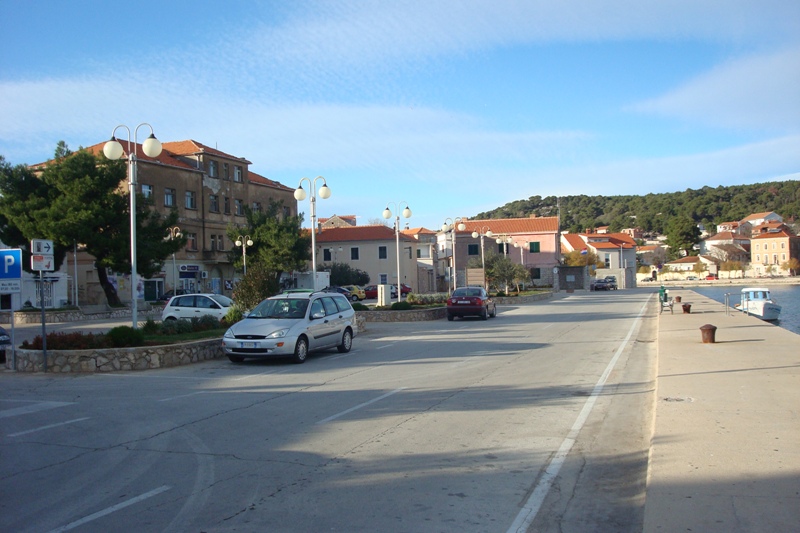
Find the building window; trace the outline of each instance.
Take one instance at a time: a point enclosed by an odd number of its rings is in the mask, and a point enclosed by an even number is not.
[[[209,160],[209,176],[212,177],[218,177],[218,163],[215,161],[211,160],[210,162]]]
[[[480,246],[477,244],[468,244],[468,255],[473,256],[481,255],[480,254]]]
[[[381,284],[387,284],[388,282],[388,275],[384,273],[380,274],[379,273],[380,283]]]
[[[781,242],[781,249],[785,249],[785,242]]]
[[[240,199],[236,199],[234,200],[235,210],[235,215],[240,216],[244,216],[244,202]]]
[[[190,251],[197,251],[197,237],[196,233],[185,233],[186,238],[187,240],[186,249]]]
[[[532,253],[540,253],[540,243],[538,242],[530,242],[529,245],[529,252]]]
[[[229,165],[226,161],[224,164],[223,162],[223,173],[222,177],[225,181],[230,179],[229,170]]]
[[[350,259],[354,261],[360,260],[359,259],[359,248],[353,246],[350,250]]]
[[[386,246],[379,246],[378,251],[378,258],[381,259],[387,259],[388,255],[387,248]]]
[[[219,200],[217,195],[216,195],[211,194],[209,198],[209,211],[214,213],[218,213],[219,211]]]
[[[332,256],[331,249],[329,248],[324,248],[323,251],[323,261],[328,262],[332,261]]]
[[[237,182],[242,182],[243,180],[243,167],[238,165],[236,165],[234,171],[234,181]]]
[[[225,196],[223,197],[224,209],[224,213],[226,214],[230,214],[230,201],[229,197]]]
[[[530,270],[531,278],[534,279],[541,279],[541,269],[539,268],[531,268]]]
[[[283,218],[286,219],[290,216],[291,216],[291,212],[289,207],[287,206],[283,206]]]
[[[259,202],[253,202],[252,205],[252,211],[256,213],[258,213],[262,211],[262,204]]]
[[[171,207],[175,206],[176,202],[176,193],[175,189],[169,188],[165,188],[164,207]]]
[[[760,260],[760,254],[756,254],[756,262],[759,262]]]
[[[210,237],[210,241],[211,251],[224,251],[223,240],[223,235],[216,235],[212,234]]]
[[[152,197],[153,191],[153,187],[150,185],[142,184],[141,187],[141,192],[144,198],[147,199],[151,199]]]
[[[185,191],[185,207],[188,209],[197,209],[195,191]]]

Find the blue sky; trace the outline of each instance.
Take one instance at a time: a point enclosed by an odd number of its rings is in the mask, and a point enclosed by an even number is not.
[[[407,224],[437,229],[446,218],[467,217],[531,195],[637,194],[800,178],[800,2],[793,0],[554,1],[521,0],[457,1],[141,1],[131,4],[87,0],[57,1],[0,0],[3,26],[0,39],[0,154],[13,164],[42,162],[51,156],[59,139],[74,149],[106,140],[117,124],[151,123],[160,141],[195,140],[251,161],[253,171],[295,188],[301,177],[325,176],[334,195],[318,202],[318,216],[358,215],[361,224],[379,218],[387,203],[408,203],[414,214]],[[309,213],[307,200],[299,210]]]

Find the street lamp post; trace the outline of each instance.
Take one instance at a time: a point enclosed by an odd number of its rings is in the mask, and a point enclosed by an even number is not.
[[[467,228],[461,217],[456,217],[455,219],[447,218],[442,226],[442,232],[451,232],[453,265],[453,290],[457,289],[457,279],[456,256],[456,230],[463,231]]]
[[[513,239],[510,236],[506,235],[499,235],[496,240],[496,243],[501,244],[505,245],[504,246],[503,251],[504,249],[504,255],[508,255],[508,244],[512,242]]]
[[[524,266],[524,259],[523,254],[525,246],[528,243],[523,243],[516,242],[515,241],[514,246],[520,249],[520,264]]]
[[[484,288],[486,289],[485,261],[484,242],[484,237],[492,238],[493,234],[491,230],[486,226],[482,226],[472,233],[472,237],[476,238],[480,237],[481,253],[482,267],[484,271]]]
[[[390,205],[394,205],[396,209],[395,223],[396,245],[396,257],[397,279],[397,301],[400,302],[402,293],[401,283],[400,266],[399,232],[400,207],[405,203],[405,207],[402,212],[403,218],[410,218],[412,214],[407,202],[402,201],[398,203],[389,202],[382,214],[384,218],[388,220],[392,217],[392,212],[388,206]]]
[[[310,195],[311,235],[312,237],[312,260],[313,290],[317,291],[316,268],[316,194],[319,193],[320,198],[325,199],[331,197],[331,190],[327,185],[325,179],[321,175],[312,180],[306,177],[301,178],[298,188],[294,191],[294,196],[296,200],[301,201],[305,199],[308,195],[302,187],[303,180],[307,181],[309,185]],[[316,185],[318,180],[322,180],[322,186],[317,192]]]
[[[242,247],[243,259],[243,273],[246,277],[246,253],[247,247],[253,246],[253,242],[249,235],[243,236],[240,235],[235,242],[236,247]]]
[[[155,158],[159,156],[162,150],[161,144],[154,135],[152,125],[145,123],[140,123],[134,130],[134,136],[133,149],[131,149],[131,129],[124,125],[119,125],[113,129],[111,139],[105,143],[103,150],[105,156],[111,160],[118,160],[123,154],[123,147],[114,135],[119,128],[124,128],[128,133],[128,169],[130,193],[130,230],[131,252],[131,294],[132,328],[137,328],[137,321],[138,275],[137,270],[136,237],[136,197],[137,175],[137,160],[136,153],[138,144],[137,137],[139,128],[143,126],[150,128],[151,134],[142,144],[143,153],[150,158]]]
[[[173,295],[177,295],[177,291],[178,279],[176,265],[176,256],[175,252],[172,253],[173,261]],[[168,237],[170,241],[178,239],[182,236],[180,228],[178,226],[168,228]]]

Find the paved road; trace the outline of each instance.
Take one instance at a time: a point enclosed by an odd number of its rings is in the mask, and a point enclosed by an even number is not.
[[[0,374],[0,530],[5,531],[454,531],[641,531],[653,400],[655,317],[644,312],[651,290],[579,294],[535,305],[500,307],[497,319],[371,325],[349,354],[330,352],[313,356],[303,366],[279,362],[252,362],[236,365],[222,360],[158,371],[82,376]]]

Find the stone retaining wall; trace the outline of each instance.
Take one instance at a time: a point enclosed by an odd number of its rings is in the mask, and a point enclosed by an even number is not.
[[[74,322],[90,320],[113,319],[117,319],[132,318],[132,311],[128,308],[120,308],[101,312],[88,314],[79,309],[74,309],[59,311],[45,311],[45,319],[47,323],[66,322]],[[41,311],[14,311],[14,323],[18,325],[33,324],[41,324]],[[155,307],[150,309],[137,311],[137,321],[144,321],[149,318],[160,321],[163,308]],[[0,315],[0,323],[11,324],[10,312],[2,312]]]
[[[141,347],[86,350],[47,350],[47,372],[58,373],[88,373],[133,370],[144,370],[186,365],[212,359],[221,358],[225,356],[221,346],[221,338],[179,344]],[[21,372],[42,372],[42,350],[16,349],[16,371]],[[11,350],[6,350],[6,369],[12,369],[13,361]]]

